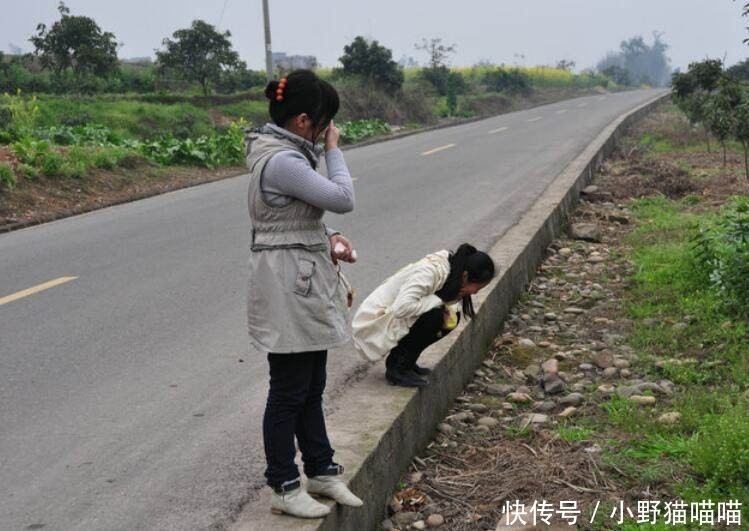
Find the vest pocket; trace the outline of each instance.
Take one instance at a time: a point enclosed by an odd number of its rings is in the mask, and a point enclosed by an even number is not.
[[[307,259],[298,259],[298,270],[294,285],[293,291],[299,295],[308,296],[311,290],[312,278],[315,268],[315,262]]]

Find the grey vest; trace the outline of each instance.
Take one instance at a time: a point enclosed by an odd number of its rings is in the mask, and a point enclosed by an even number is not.
[[[261,182],[263,170],[272,156],[280,151],[293,150],[302,153],[314,169],[318,163],[317,155],[308,144],[269,128],[264,128],[258,133],[250,135],[247,160],[250,171],[248,202],[251,224],[251,250],[249,262],[248,297],[248,330],[253,343],[263,351],[281,353],[326,350],[340,345],[349,340],[348,311],[346,303],[347,289],[330,257],[330,244],[322,222],[323,210],[300,200],[295,200],[282,207],[269,206],[262,198]]]

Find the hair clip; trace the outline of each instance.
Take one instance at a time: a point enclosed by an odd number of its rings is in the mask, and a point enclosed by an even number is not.
[[[276,98],[275,98],[277,102],[282,102],[284,99],[284,92],[287,82],[287,80],[284,76],[279,82],[278,87],[276,91]]]

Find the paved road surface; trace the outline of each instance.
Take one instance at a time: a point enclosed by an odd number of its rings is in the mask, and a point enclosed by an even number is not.
[[[244,322],[245,263],[248,252],[247,177],[238,177],[144,200],[0,236],[0,529],[93,529],[203,529],[230,516],[262,483],[260,422],[267,388],[265,356],[249,349]],[[356,179],[357,204],[354,213],[326,219],[355,242],[361,262],[347,272],[363,296],[391,272],[425,253],[469,241],[488,248],[514,222],[553,178],[616,116],[654,96],[651,90],[581,98],[348,151],[345,156]],[[342,349],[329,357],[329,407],[335,407],[335,395],[361,364],[350,349]],[[58,279],[59,284],[45,289],[42,284]]]

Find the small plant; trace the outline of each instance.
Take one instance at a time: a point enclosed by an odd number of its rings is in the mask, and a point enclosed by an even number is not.
[[[8,110],[10,115],[10,119],[9,123],[6,127],[9,137],[13,139],[23,139],[31,136],[39,118],[39,109],[36,96],[31,96],[29,99],[23,96],[19,88],[15,94],[4,93],[3,98],[3,104]]]
[[[703,222],[695,239],[695,255],[697,263],[705,278],[719,296],[728,309],[736,314],[744,316],[749,314],[749,198],[736,198],[717,215]]]
[[[1,185],[8,190],[13,190],[16,184],[16,178],[14,173],[10,165],[3,163],[0,166],[0,185]]]
[[[390,133],[390,126],[386,123],[380,120],[372,119],[368,120],[362,120],[346,122],[340,125],[341,139],[346,143],[355,143],[370,137],[383,134]]]

